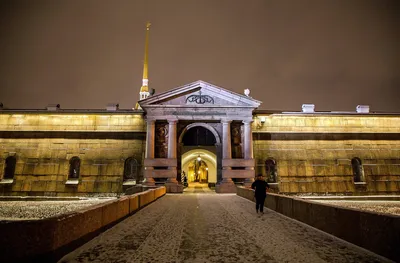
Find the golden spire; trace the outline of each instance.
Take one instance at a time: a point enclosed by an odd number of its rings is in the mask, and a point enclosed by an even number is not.
[[[146,27],[146,32],[145,49],[144,62],[143,73],[142,86],[140,91],[143,92],[148,92],[148,53],[149,35],[150,27],[151,23],[149,22],[147,22]]]
[[[140,96],[139,100],[145,99],[146,98],[150,95],[148,87],[148,52],[149,36],[149,32],[151,24],[150,22],[147,22],[146,27],[146,31],[145,48],[144,61],[143,72],[142,85],[140,91]],[[135,108],[135,109],[139,109],[141,108],[139,104],[137,102]]]

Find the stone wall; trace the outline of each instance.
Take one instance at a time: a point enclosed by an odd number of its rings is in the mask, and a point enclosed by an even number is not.
[[[76,248],[84,242],[79,239],[86,239],[92,237],[96,233],[118,222],[127,216],[134,213],[148,204],[165,195],[166,191],[166,187],[161,187],[153,189],[100,204],[84,208],[76,211],[51,218],[40,220],[14,221],[0,221],[0,230],[2,237],[0,240],[0,246],[3,250],[0,254],[0,262],[56,262],[60,257]]]
[[[255,115],[253,126],[253,143],[256,173],[266,174],[265,164],[266,158],[273,158],[277,165],[277,190],[283,193],[357,194],[400,193],[400,116],[393,115],[321,114],[288,114]],[[145,149],[146,129],[143,114],[135,112],[74,112],[22,112],[0,111],[0,180],[4,175],[5,159],[9,156],[15,156],[17,160],[15,175],[13,183],[0,181],[0,195],[84,195],[96,193],[117,193],[123,191],[123,179],[124,161],[129,157],[135,158],[139,164],[143,164]],[[79,184],[66,185],[69,169],[69,160],[75,156],[81,158],[81,167]],[[361,158],[364,180],[360,183],[354,183],[351,161],[355,157]],[[217,160],[217,178],[221,179],[221,160]],[[215,123],[211,125],[220,133],[221,124]],[[179,135],[183,126],[179,126]],[[261,116],[265,121],[261,122]]]
[[[355,115],[351,116],[301,115],[273,114],[265,117],[265,123],[259,122],[260,116],[256,117],[253,126],[254,154],[256,161],[256,172],[266,175],[265,160],[272,157],[276,161],[278,188],[281,193],[311,193],[369,194],[400,193],[400,117],[392,116]],[[365,181],[360,183],[354,183],[351,161],[355,156],[361,159]]]
[[[143,114],[139,113],[131,113],[101,112],[82,111],[76,110],[75,113],[59,111],[61,112],[51,112],[43,111],[29,112],[28,110],[23,112],[11,111],[0,111],[0,131],[16,132],[21,131],[57,131],[61,132],[65,131],[72,132],[70,131],[80,132],[84,131],[107,132],[115,132],[119,131],[134,132],[145,132],[144,125]]]
[[[132,157],[136,159],[139,164],[143,164],[145,141],[145,125],[142,115],[114,114],[51,114],[47,113],[37,114],[4,114],[0,115],[0,143],[1,147],[0,160],[0,178],[3,178],[5,161],[8,156],[15,156],[17,161],[13,183],[0,183],[0,195],[56,195],[60,196],[83,195],[98,193],[121,193],[123,189],[123,183],[124,163],[127,158]],[[70,167],[69,160],[75,156],[81,158],[79,184],[66,184]],[[143,173],[139,165],[139,174]]]
[[[389,215],[338,207],[314,202],[288,196],[273,194],[268,194],[264,205],[270,209],[319,229],[352,243],[367,249],[398,262],[400,258],[398,251],[400,244],[400,216]],[[254,192],[250,189],[243,187],[238,187],[236,194],[254,202]]]

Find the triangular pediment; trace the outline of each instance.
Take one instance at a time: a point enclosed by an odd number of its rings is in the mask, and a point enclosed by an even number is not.
[[[138,102],[143,109],[157,107],[220,107],[253,108],[257,108],[261,103],[261,101],[256,100],[248,96],[239,94],[200,80],[168,91],[158,94],[156,94]]]

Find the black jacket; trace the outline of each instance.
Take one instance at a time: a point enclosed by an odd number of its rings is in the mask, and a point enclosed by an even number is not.
[[[270,187],[269,186],[268,183],[263,180],[257,180],[253,182],[251,188],[254,189],[255,189],[255,196],[258,197],[265,197],[266,195],[266,189]]]

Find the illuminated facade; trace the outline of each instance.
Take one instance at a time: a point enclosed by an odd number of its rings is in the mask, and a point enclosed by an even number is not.
[[[400,193],[400,115],[357,112],[299,112],[275,113],[256,109],[261,103],[248,96],[235,93],[202,81],[198,81],[139,101],[142,110],[121,110],[116,106],[101,110],[63,110],[58,107],[49,107],[45,110],[0,110],[0,190],[2,195],[88,195],[98,193],[122,193],[124,189],[137,184],[151,186],[164,183],[170,192],[182,192],[182,174],[190,184],[194,181],[215,186],[217,192],[234,192],[237,184],[248,185],[252,182],[255,174],[262,173],[276,190],[283,193],[354,194],[377,194]]]

